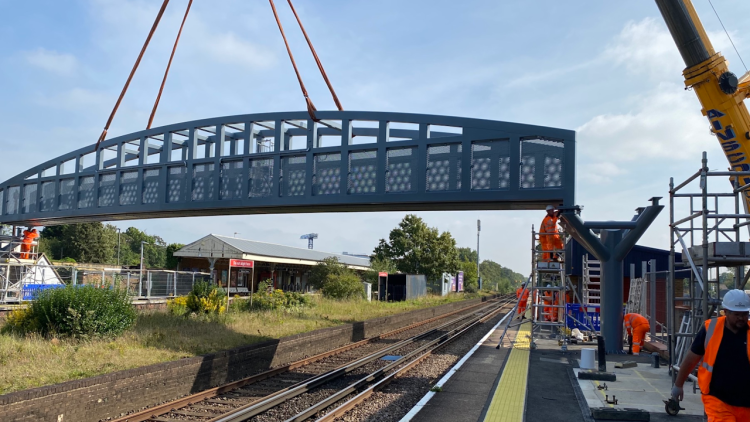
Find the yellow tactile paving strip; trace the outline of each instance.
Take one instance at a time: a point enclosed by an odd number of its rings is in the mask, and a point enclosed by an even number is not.
[[[484,420],[486,422],[519,422],[523,421],[526,396],[530,349],[530,323],[521,325],[517,333],[515,342],[504,368],[499,382]]]

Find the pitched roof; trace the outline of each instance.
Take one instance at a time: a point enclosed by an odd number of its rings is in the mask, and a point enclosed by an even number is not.
[[[369,259],[359,258],[351,256],[294,247],[276,244],[211,234],[209,236],[213,237],[246,254],[280,258],[287,258],[303,260],[320,262],[329,257],[336,257],[342,263],[348,265],[364,267],[370,267]],[[188,244],[185,248],[190,247]],[[179,256],[183,254],[175,254]]]

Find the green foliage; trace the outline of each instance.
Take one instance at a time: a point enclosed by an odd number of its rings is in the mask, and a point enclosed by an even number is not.
[[[297,292],[285,292],[280,289],[273,289],[273,285],[271,280],[267,280],[259,283],[257,293],[253,293],[252,301],[244,300],[238,303],[239,310],[252,310],[250,309],[263,310],[292,309],[310,305],[311,301],[310,297]]]
[[[115,226],[98,223],[78,224],[54,226],[45,228],[41,233],[39,244],[39,251],[46,254],[51,259],[60,261],[70,257],[74,262],[89,263],[116,264],[118,260],[118,237],[119,239],[119,261],[121,265],[132,266],[140,265],[141,241],[145,242],[144,246],[144,264],[146,268],[176,268],[178,260],[173,256],[174,252],[184,245],[178,244],[172,244],[168,246],[161,237],[149,235],[133,227],[119,233]]]
[[[475,293],[478,289],[477,267],[475,261],[463,261],[459,263],[460,271],[464,271],[464,290],[468,293]]]
[[[210,314],[219,315],[225,312],[226,295],[223,289],[212,283],[204,281],[196,282],[186,299],[186,307],[190,313],[201,315]]]
[[[438,233],[437,228],[429,228],[422,219],[412,214],[407,214],[397,227],[390,232],[389,242],[382,238],[373,252],[378,259],[388,259],[394,262],[396,267],[400,272],[410,274],[424,274],[428,280],[438,280],[444,273],[455,273],[459,266],[458,254],[455,241],[449,232]]]
[[[724,285],[728,289],[733,289],[735,284],[735,279],[734,281],[735,273],[735,268],[726,268],[726,271],[721,273],[719,276],[719,283]]]
[[[311,270],[311,272],[308,278],[308,284],[315,289],[319,290],[323,288],[329,278],[333,275],[339,275],[351,271],[344,265],[340,263],[336,257],[327,257],[321,262],[315,265]]]
[[[370,266],[370,270],[364,272],[363,276],[363,280],[376,286],[378,282],[378,272],[385,272],[389,274],[394,274],[398,273],[395,263],[391,260],[387,258],[380,258],[376,257],[371,260]]]
[[[495,262],[490,260],[485,260],[480,263],[480,275],[483,280],[483,289],[494,290],[503,293],[507,293],[511,292],[526,279],[523,275],[515,272],[508,268],[506,268]]]
[[[167,246],[166,251],[166,260],[165,266],[167,269],[176,270],[179,263],[179,257],[175,257],[174,253],[186,245],[178,243],[172,243]]]
[[[342,274],[331,274],[322,289],[322,293],[324,297],[335,299],[363,299],[365,294],[364,286],[359,278],[354,273],[344,273]]]
[[[459,261],[466,261],[474,263],[478,262],[477,261],[477,252],[471,248],[467,247],[458,247],[457,250]]]
[[[62,288],[43,290],[36,296],[27,309],[17,312],[8,320],[3,328],[3,332],[15,332],[21,334],[37,333],[46,336],[53,335],[80,338],[89,338],[99,336],[117,336],[132,326],[136,319],[136,312],[130,301],[126,291],[95,288],[91,286],[67,286]]]

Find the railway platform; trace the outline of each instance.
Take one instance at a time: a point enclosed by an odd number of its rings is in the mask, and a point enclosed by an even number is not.
[[[659,368],[652,368],[652,356],[607,355],[607,369],[618,377],[614,382],[580,380],[576,377],[580,369],[581,348],[594,346],[568,345],[567,351],[562,351],[556,339],[549,339],[535,332],[536,350],[530,350],[528,338],[530,324],[525,324],[509,331],[500,349],[495,349],[503,330],[503,324],[496,327],[458,369],[451,370],[451,377],[443,382],[438,393],[431,393],[429,400],[424,400],[400,422],[454,421],[459,422],[557,422],[590,422],[604,420],[634,420],[703,422],[703,409],[699,392],[693,393],[688,382],[685,389],[685,400],[680,404],[684,409],[675,417],[666,414],[663,401],[669,397],[671,384],[667,366],[663,360]],[[601,413],[591,411],[602,408],[617,409],[640,409],[623,415],[621,419],[600,419]],[[630,368],[615,368],[615,363],[634,360],[638,367]],[[618,404],[606,403],[613,401],[613,395]]]

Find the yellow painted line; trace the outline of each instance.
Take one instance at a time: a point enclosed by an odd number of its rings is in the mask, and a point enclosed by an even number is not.
[[[596,390],[600,393],[603,399],[602,402],[611,408],[614,408],[614,405],[606,402],[606,395],[603,390],[597,388]],[[596,380],[592,380],[596,387],[597,387],[600,385],[598,381]]]
[[[517,333],[515,343],[511,351],[496,389],[484,420],[486,422],[522,422],[524,417],[525,400],[527,388],[530,348],[530,324],[523,324]]]
[[[637,366],[634,370],[635,373],[652,388],[665,399],[667,399],[667,397],[662,393],[645,378],[637,369]]]

